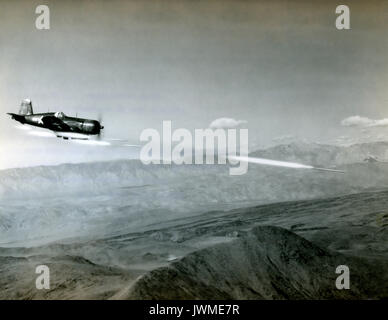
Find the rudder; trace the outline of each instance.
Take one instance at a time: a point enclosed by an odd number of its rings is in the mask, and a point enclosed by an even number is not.
[[[19,113],[21,115],[32,115],[33,113],[32,103],[30,99],[23,99],[21,103]]]

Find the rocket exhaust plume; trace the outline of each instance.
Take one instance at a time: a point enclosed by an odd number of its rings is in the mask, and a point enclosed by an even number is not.
[[[344,171],[326,168],[321,168],[303,164],[291,162],[282,161],[260,158],[249,157],[241,156],[230,156],[227,158],[235,161],[239,161],[257,164],[273,166],[290,168],[299,169],[306,169],[324,171],[335,172],[340,173],[344,173]]]
[[[26,125],[19,124],[14,126],[16,129],[27,131],[30,130],[32,130],[32,128]]]
[[[29,135],[38,136],[36,137],[52,138],[56,137],[53,133],[49,132],[42,131],[36,130],[32,130],[28,132]]]

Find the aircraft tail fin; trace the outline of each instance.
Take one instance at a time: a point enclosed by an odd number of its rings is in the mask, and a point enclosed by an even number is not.
[[[32,115],[33,113],[32,103],[31,100],[27,99],[23,99],[25,100],[22,100],[19,111],[19,115]]]

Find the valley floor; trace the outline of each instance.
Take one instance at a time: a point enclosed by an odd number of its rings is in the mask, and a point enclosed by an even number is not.
[[[75,239],[32,247],[0,247],[0,299],[131,299],[168,298],[285,299],[375,299],[388,298],[388,191],[376,191],[325,199],[277,203],[240,209],[213,211],[190,217],[149,224],[136,232],[131,231],[96,239]],[[335,288],[335,267],[340,264],[348,265],[351,273],[351,289],[344,292]],[[51,290],[36,290],[35,285],[35,266],[44,264],[50,267]]]

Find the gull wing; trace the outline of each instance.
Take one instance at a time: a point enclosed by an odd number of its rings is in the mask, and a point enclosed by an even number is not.
[[[72,131],[70,126],[69,126],[60,119],[54,116],[43,116],[41,120],[46,128],[52,130],[52,131],[63,132],[67,132]]]

